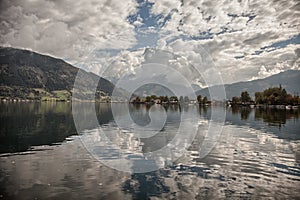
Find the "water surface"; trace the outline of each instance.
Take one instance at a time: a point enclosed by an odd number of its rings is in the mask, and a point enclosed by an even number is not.
[[[183,107],[174,106],[166,108],[168,117],[164,128],[156,135],[150,138],[140,139],[133,137],[130,128],[120,131],[115,121],[109,104],[97,104],[95,108],[97,115],[99,126],[89,122],[89,112],[83,114],[88,121],[83,122],[85,129],[78,136],[73,120],[71,103],[1,103],[0,124],[0,197],[4,199],[134,199],[236,199],[240,198],[251,199],[267,198],[272,199],[296,199],[300,197],[300,132],[299,111],[265,110],[242,108],[215,108],[220,113],[226,111],[226,118],[222,133],[215,147],[206,157],[200,159],[199,150],[203,142],[210,120],[211,108],[200,108],[194,105]],[[187,152],[171,165],[156,171],[138,174],[132,174],[111,169],[95,158],[82,142],[86,138],[95,135],[99,129],[107,130],[107,135],[110,140],[121,148],[127,150],[129,156],[134,156],[161,148],[174,138],[178,129],[181,113],[197,114],[198,133],[189,147]],[[148,107],[142,105],[130,107],[131,116],[137,124],[143,126],[149,123]],[[106,145],[97,154],[98,158],[113,160],[115,155],[113,149]],[[121,103],[120,110],[127,105]]]

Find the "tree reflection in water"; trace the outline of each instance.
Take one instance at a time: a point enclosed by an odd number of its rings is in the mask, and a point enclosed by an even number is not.
[[[285,124],[286,124],[286,121],[292,119],[292,118],[297,119],[299,119],[299,110],[288,110],[270,109],[264,109],[260,108],[255,110],[255,119],[257,120],[261,119],[270,126],[278,126],[279,128]]]

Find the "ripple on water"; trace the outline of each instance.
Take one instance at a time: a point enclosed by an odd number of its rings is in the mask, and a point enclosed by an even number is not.
[[[193,174],[201,180],[202,184],[207,185],[207,188],[195,188],[195,195],[201,192],[209,194],[213,190],[218,197],[240,197],[244,198],[267,197],[275,196],[279,198],[294,197],[300,196],[299,190],[300,184],[300,169],[299,164],[295,159],[296,154],[299,150],[299,141],[291,141],[287,142],[269,133],[265,133],[261,131],[232,125],[228,125],[223,128],[223,133],[217,145],[209,155],[203,159],[197,158],[197,153],[195,152],[196,146],[189,152],[190,159],[189,163],[180,164],[185,167],[177,167],[173,176],[187,175],[191,176]],[[219,183],[210,187],[208,186],[212,183],[211,179]]]

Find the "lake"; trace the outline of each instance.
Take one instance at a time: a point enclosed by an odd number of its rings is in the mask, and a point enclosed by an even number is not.
[[[300,199],[300,110],[269,110],[245,108],[203,107],[192,105],[179,107],[175,105],[164,107],[160,105],[149,106],[143,105],[113,104],[99,103],[95,105],[90,103],[79,103],[83,111],[77,113],[80,117],[75,125],[72,110],[72,103],[56,102],[48,102],[34,103],[0,103],[1,108],[0,121],[0,199],[143,199],[262,199]],[[177,145],[186,147],[186,151],[170,152],[152,155],[151,152],[158,151],[176,139],[178,134],[180,139]],[[221,125],[212,119],[212,115],[222,116],[226,111],[226,117]],[[222,127],[220,134],[211,135],[210,126],[212,130],[218,126]],[[156,135],[147,129],[153,120]],[[203,155],[206,144],[209,144],[207,154]],[[144,173],[131,173],[127,170],[137,172],[148,171]],[[189,134],[196,129],[195,135]],[[137,127],[146,127],[144,131]],[[128,120],[128,112],[132,120]],[[93,117],[97,119],[95,124]],[[186,142],[191,138],[191,142]]]

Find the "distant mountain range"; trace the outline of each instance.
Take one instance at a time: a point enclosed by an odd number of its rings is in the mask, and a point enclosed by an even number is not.
[[[65,61],[48,56],[39,54],[31,51],[12,48],[8,48],[0,47],[0,97],[19,98],[23,99],[26,98],[32,99],[51,98],[63,100],[69,100],[70,98],[76,76],[79,69],[65,62]],[[100,78],[97,90],[98,94],[107,95],[111,95],[115,85],[103,78]],[[92,80],[88,83],[93,85],[93,81],[97,81],[99,77],[93,73],[83,72],[83,74]]]
[[[42,99],[70,100],[75,79],[79,69],[69,64],[62,60],[30,51],[12,48],[0,47],[0,98]],[[230,99],[234,96],[240,96],[242,91],[248,91],[253,98],[255,92],[262,91],[267,88],[281,85],[286,89],[288,93],[295,94],[300,94],[300,70],[290,70],[266,78],[245,82],[241,82],[224,85],[226,93],[227,99]],[[172,96],[173,94],[170,90],[159,85],[146,85],[138,89],[134,94],[140,96],[153,94],[166,96]],[[115,88],[114,84],[103,78],[100,78],[95,96],[110,96]],[[82,83],[82,89],[95,83],[99,78],[96,74],[83,71],[83,76],[90,80],[84,83]],[[208,88],[197,90],[197,87],[193,86],[195,94],[210,97]],[[120,97],[127,92],[119,88],[117,90]]]
[[[292,95],[296,94],[300,94],[300,70],[287,70],[289,71],[282,72],[278,74],[262,79],[252,80],[254,81],[241,82],[230,84],[225,84],[224,86],[226,93],[227,99],[231,99],[234,96],[240,96],[242,91],[249,91],[247,92],[251,95],[250,96],[254,97],[255,92],[259,92],[270,87],[275,87],[280,85],[287,90],[287,92],[292,94]],[[208,88],[206,88],[196,91],[196,94],[199,95],[205,96],[209,96],[209,92]]]
[[[288,93],[295,94],[300,94],[300,70],[290,70],[285,72],[284,72],[262,79],[254,80],[252,81],[240,82],[229,84],[224,85],[225,90],[227,99],[231,99],[234,96],[240,96],[242,91],[248,91],[250,96],[254,97],[255,92],[260,92],[267,88],[282,85],[282,87],[286,89]],[[154,94],[158,96],[173,96],[174,94],[168,89],[160,85],[154,84],[150,84],[142,87],[135,91],[135,95],[139,96],[143,96],[150,95]],[[194,89],[196,95],[207,96],[210,100],[210,96],[208,88],[201,89],[195,85],[192,85],[193,91]],[[220,94],[220,96],[217,95],[213,97],[218,100],[222,100],[223,98]],[[183,95],[193,96],[187,94],[181,94]],[[214,86],[211,88],[218,87],[220,86]],[[177,85],[180,87],[180,84]],[[183,89],[180,91],[184,91]]]

